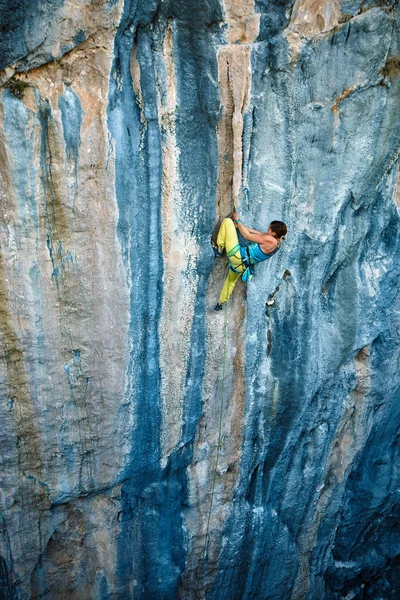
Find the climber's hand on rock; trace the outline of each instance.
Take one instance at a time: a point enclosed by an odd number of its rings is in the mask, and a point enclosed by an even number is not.
[[[232,216],[232,218],[234,221],[239,220],[239,213],[238,215],[237,211],[233,211]]]

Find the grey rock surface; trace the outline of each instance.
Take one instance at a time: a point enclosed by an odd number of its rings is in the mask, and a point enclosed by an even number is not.
[[[46,0],[35,2],[0,0],[0,334],[0,599],[273,600],[394,600],[400,597],[399,345],[400,63],[400,7],[397,1],[303,0]],[[224,260],[214,260],[209,238],[235,203],[245,224],[265,231],[273,218],[286,221],[289,231],[282,250],[272,259],[258,266],[249,284],[238,283],[226,310],[213,312],[227,270]]]

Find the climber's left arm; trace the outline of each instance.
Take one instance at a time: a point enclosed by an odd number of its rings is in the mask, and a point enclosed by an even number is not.
[[[232,219],[234,220],[236,227],[245,238],[250,241],[256,242],[261,244],[266,242],[266,234],[262,232],[248,228],[240,220],[239,215],[235,210],[232,215]]]
[[[253,233],[253,232],[246,227],[243,223],[239,222],[238,224],[237,222],[237,228],[240,232],[247,240],[259,243],[260,244],[264,244],[270,236],[264,233],[258,232]]]

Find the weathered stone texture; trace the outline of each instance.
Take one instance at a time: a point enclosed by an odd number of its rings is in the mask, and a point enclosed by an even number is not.
[[[396,1],[310,0],[48,0],[41,2],[0,0],[0,245],[0,598],[194,600],[393,600],[400,596],[399,351],[399,294],[400,7]],[[239,282],[225,314],[212,311],[225,275],[225,261],[214,261],[209,239],[221,220],[236,204],[244,223],[265,230],[272,219],[284,219],[290,231],[277,257],[259,266],[247,287]]]

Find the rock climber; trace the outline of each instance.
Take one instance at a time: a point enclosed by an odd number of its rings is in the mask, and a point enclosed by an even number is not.
[[[228,301],[237,280],[241,276],[243,281],[249,281],[254,271],[254,264],[269,259],[281,248],[281,241],[287,233],[286,224],[280,221],[272,221],[266,233],[246,227],[241,221],[236,209],[230,218],[224,219],[219,230],[216,244],[212,243],[215,255],[222,256],[225,249],[229,262],[229,270],[217,304],[215,310],[222,310],[224,304]],[[253,243],[247,246],[240,246],[236,229],[248,240]]]

